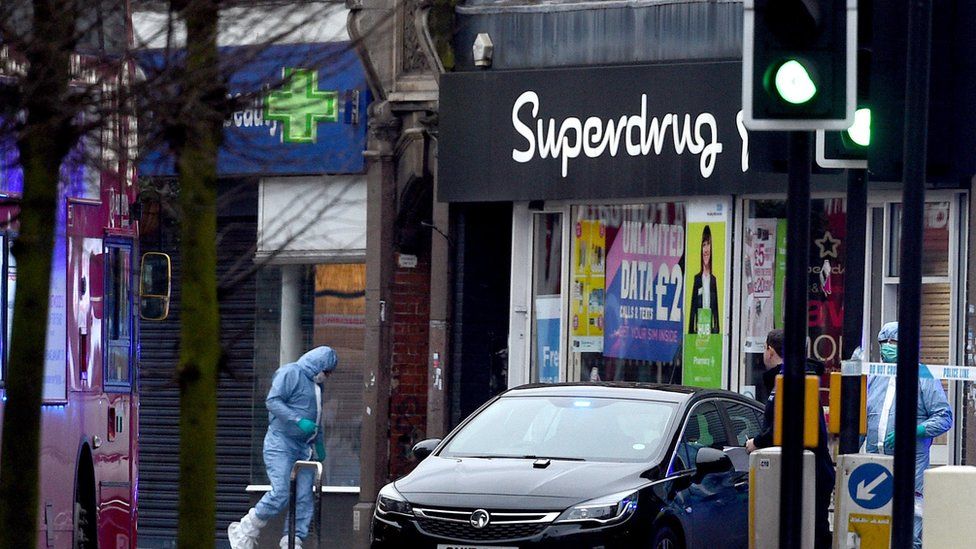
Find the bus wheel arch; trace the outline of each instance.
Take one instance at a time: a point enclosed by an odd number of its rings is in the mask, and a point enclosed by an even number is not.
[[[98,519],[97,515],[96,486],[93,457],[91,449],[87,443],[82,444],[78,457],[74,492],[73,527],[72,549],[98,549]]]

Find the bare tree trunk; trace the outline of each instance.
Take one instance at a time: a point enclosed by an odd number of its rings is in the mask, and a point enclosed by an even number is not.
[[[180,416],[180,459],[178,548],[210,548],[214,546],[215,520],[217,385],[220,348],[216,274],[216,217],[217,153],[221,135],[223,118],[217,108],[225,99],[218,69],[217,41],[218,0],[190,0],[174,3],[186,23],[187,33],[187,60],[182,84],[184,128],[183,142],[176,147],[182,215],[182,282],[181,350],[178,371],[181,395]]]
[[[26,52],[29,68],[23,84],[26,121],[18,137],[20,160],[24,175],[24,186],[20,209],[20,230],[12,251],[18,262],[19,272],[9,356],[8,376],[6,380],[7,402],[4,409],[2,451],[0,462],[0,549],[35,547],[38,529],[40,422],[50,281],[60,165],[74,141],[70,115],[66,115],[65,104],[70,76],[69,61],[72,43],[66,38],[62,40],[33,40]],[[69,37],[74,33],[75,17],[73,3],[54,0],[34,0],[34,37]]]

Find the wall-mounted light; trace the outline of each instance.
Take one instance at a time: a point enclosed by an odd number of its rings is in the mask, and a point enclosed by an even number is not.
[[[473,46],[473,57],[476,66],[486,68],[490,67],[492,63],[493,51],[493,44],[490,36],[486,33],[479,33],[476,37]]]

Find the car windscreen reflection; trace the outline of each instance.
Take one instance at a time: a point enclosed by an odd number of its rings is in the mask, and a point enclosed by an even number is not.
[[[503,459],[541,459],[582,461],[643,462],[658,454],[664,444],[667,427],[676,407],[673,403],[639,400],[545,396],[502,398],[476,416],[455,435],[438,454],[442,457],[451,458],[473,457]]]

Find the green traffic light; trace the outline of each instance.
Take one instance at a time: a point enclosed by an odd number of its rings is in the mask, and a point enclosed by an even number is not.
[[[817,86],[806,66],[795,58],[782,63],[775,69],[774,80],[775,91],[782,100],[794,105],[801,105],[810,101],[817,93]]]
[[[855,144],[862,147],[869,147],[871,139],[871,110],[868,108],[861,108],[856,110],[854,118],[854,123],[846,132],[848,138]]]

